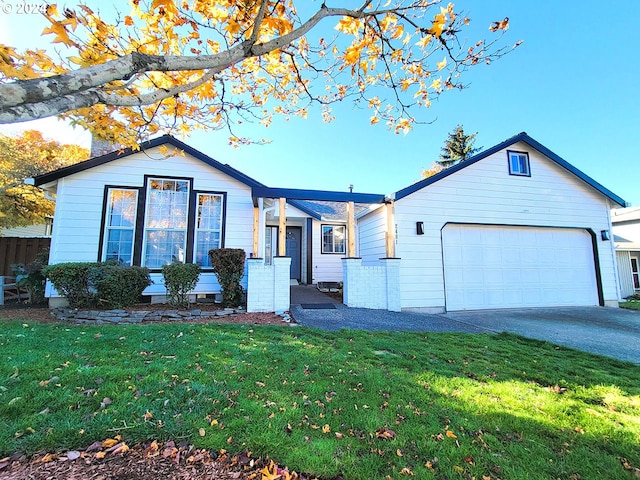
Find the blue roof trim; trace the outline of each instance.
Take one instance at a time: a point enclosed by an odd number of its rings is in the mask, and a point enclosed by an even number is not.
[[[332,191],[311,190],[280,188],[270,188],[261,186],[252,188],[252,195],[254,199],[261,198],[285,198],[288,200],[307,200],[328,201],[347,202],[351,201],[361,203],[385,203],[385,195],[379,194],[356,193]]]
[[[97,157],[38,176],[34,178],[35,186],[39,186],[59,179],[77,173],[93,168],[130,155],[162,145],[169,144],[185,152],[212,167],[226,174],[250,187],[264,187],[264,185],[241,172],[226,164],[221,163],[170,135],[165,135],[140,143],[140,150],[134,150],[130,148]]]
[[[627,202],[578,169],[537,141],[524,132],[522,132],[472,157],[467,160],[441,172],[433,176],[422,180],[395,193],[395,200],[398,200],[453,174],[473,164],[518,142],[524,142],[544,155],[568,171],[573,174],[611,200],[624,207],[629,204]]]

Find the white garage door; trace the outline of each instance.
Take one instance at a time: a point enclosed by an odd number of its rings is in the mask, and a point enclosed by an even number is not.
[[[577,229],[515,227],[468,225],[446,225],[442,232],[445,276],[446,307],[448,311],[458,310],[555,306],[590,306],[599,304],[591,236],[586,231]]]

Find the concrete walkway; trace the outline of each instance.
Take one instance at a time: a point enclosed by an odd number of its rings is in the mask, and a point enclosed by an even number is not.
[[[313,286],[300,285],[291,287],[291,305],[290,312],[296,322],[304,326],[313,327],[328,330],[353,329],[370,330],[417,331],[487,333],[486,329],[435,315],[422,314],[358,308],[349,308],[319,291]]]
[[[640,365],[640,311],[601,307],[547,308],[453,312],[435,315],[354,308],[349,308],[319,291],[314,286],[300,286],[291,288],[291,313],[296,322],[302,325],[327,330],[352,329],[375,330],[488,333],[508,332],[626,361]]]

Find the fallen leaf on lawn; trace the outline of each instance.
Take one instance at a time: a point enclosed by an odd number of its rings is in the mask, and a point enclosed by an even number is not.
[[[327,424],[325,424],[322,429],[322,432],[325,433],[329,433],[330,431],[330,426]]]
[[[166,458],[174,456],[178,451],[179,450],[175,447],[168,447],[163,450],[162,455],[163,458]]]
[[[474,460],[473,457],[469,456],[467,457],[465,457],[463,461],[466,462],[464,463],[474,464]]]
[[[53,460],[54,459],[53,455],[49,454],[46,454],[40,461],[43,463],[47,463]]]
[[[437,434],[430,436],[436,441],[440,441],[444,440],[444,437],[441,432]]]
[[[145,456],[148,457],[154,457],[159,455],[159,445],[158,443],[155,439],[147,448],[145,451]]]
[[[255,382],[257,386],[261,387],[265,387],[267,385],[263,382],[259,381],[257,382]]]
[[[448,430],[446,430],[446,436],[450,438],[456,439],[457,437],[452,431]]]
[[[11,399],[8,403],[8,405],[12,405],[16,403],[22,399],[22,397],[21,396]]]
[[[557,383],[556,385],[547,387],[548,390],[554,393],[561,394],[565,393],[567,390],[568,389],[564,387],[560,387]]]
[[[111,438],[107,439],[102,442],[102,447],[105,448],[110,448],[119,443],[119,438],[115,437],[117,438]]]
[[[577,433],[584,434],[585,432],[582,428],[578,426],[579,427],[575,427],[575,429],[574,429]]]
[[[217,419],[213,419],[210,423],[210,426],[214,426],[218,425],[218,421]]]
[[[117,454],[121,454],[121,455],[129,451],[129,447],[123,442],[121,442],[121,443],[115,446],[111,451],[113,455]]]
[[[75,460],[80,457],[80,452],[78,451],[68,451],[66,457],[70,460]]]
[[[103,448],[103,442],[98,441],[96,442],[95,442],[85,449],[86,452],[91,452],[97,450],[101,450],[99,449]]]
[[[206,434],[206,432],[204,428],[200,428],[198,432],[199,434],[199,436],[204,437]]]
[[[463,471],[465,470],[461,467],[454,465],[453,468],[456,472],[461,473],[465,472]]]
[[[403,457],[403,454],[401,450],[399,449],[396,450],[396,455],[399,457]]]
[[[102,452],[97,452],[95,456],[96,459],[101,459],[105,458],[106,454],[106,452],[100,451]]]
[[[335,436],[338,438],[343,438],[344,436],[343,434],[339,432],[335,432]]]
[[[620,461],[622,465],[625,470],[633,472],[636,478],[640,478],[640,468],[638,468],[629,463],[629,461],[625,458],[620,458]]]
[[[230,444],[234,441],[233,440],[231,436],[227,438],[227,443]]]
[[[143,416],[144,420],[147,421],[151,420],[153,417],[153,413],[148,410],[147,409]]]
[[[394,431],[383,427],[376,430],[376,436],[377,438],[386,439],[392,439],[396,437],[396,433]]]
[[[264,467],[260,472],[262,475],[262,480],[277,480],[281,478],[281,475],[277,474],[277,466],[272,460],[269,465]]]
[[[402,475],[405,475],[414,476],[414,474],[411,469],[407,468],[409,467],[405,467],[399,472],[401,476]]]

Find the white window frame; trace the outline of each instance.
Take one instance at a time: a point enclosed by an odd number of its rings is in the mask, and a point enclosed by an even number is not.
[[[321,254],[346,254],[347,241],[346,234],[346,226],[344,225],[323,224],[321,227]],[[325,248],[325,228],[332,228],[332,234],[331,251],[327,251]],[[336,251],[336,239],[335,230],[337,229],[342,229],[343,234],[342,235],[343,239],[342,244],[342,251]]]
[[[509,151],[508,149],[507,154],[508,155],[509,173],[510,175],[530,177],[531,175],[529,156],[527,152]]]
[[[209,250],[223,247],[223,231],[225,200],[225,196],[223,193],[207,192],[199,192],[196,194],[195,211],[194,242],[194,263],[198,264],[203,268],[211,268],[210,260],[208,254]],[[201,197],[218,197],[220,206],[219,211],[218,224],[217,228],[200,228],[202,211],[200,203]],[[208,244],[205,252],[198,252],[198,246],[199,234],[205,234],[208,233],[218,233],[218,241],[216,245]]]
[[[143,230],[143,237],[141,259],[141,266],[146,266],[151,269],[160,269],[163,265],[175,262],[185,263],[187,259],[187,242],[190,211],[189,212],[191,189],[191,184],[190,179],[157,177],[147,177],[145,187],[146,191],[145,214]],[[164,182],[173,182],[186,184],[186,193],[178,190],[172,190],[176,193],[183,193],[186,199],[183,215],[173,217],[169,216],[164,216],[153,218],[150,215],[153,209],[152,200],[152,191],[151,186],[153,181]],[[148,250],[150,244],[149,239],[150,234],[155,232],[160,233],[176,234],[183,233],[183,238],[181,244],[175,244],[171,250],[163,254],[164,258],[162,263],[152,262]],[[178,227],[170,225],[175,219],[181,220],[179,216],[183,216],[184,225]],[[165,219],[165,225],[156,224],[151,226],[151,222],[159,220],[158,218]],[[170,210],[176,206],[170,200],[167,205],[162,205],[165,209]]]
[[[134,257],[134,252],[136,233],[136,223],[138,204],[138,197],[139,193],[138,189],[118,187],[108,187],[106,196],[105,211],[102,256],[100,261],[114,260],[124,265],[133,265]],[[113,194],[116,192],[134,192],[135,196],[133,204],[134,208],[131,225],[124,226],[120,225],[111,225],[113,209]],[[110,258],[108,245],[109,245],[110,232],[118,230],[121,231],[130,231],[132,235],[130,248],[131,254],[130,258],[128,262],[123,262],[118,252],[117,258]]]

